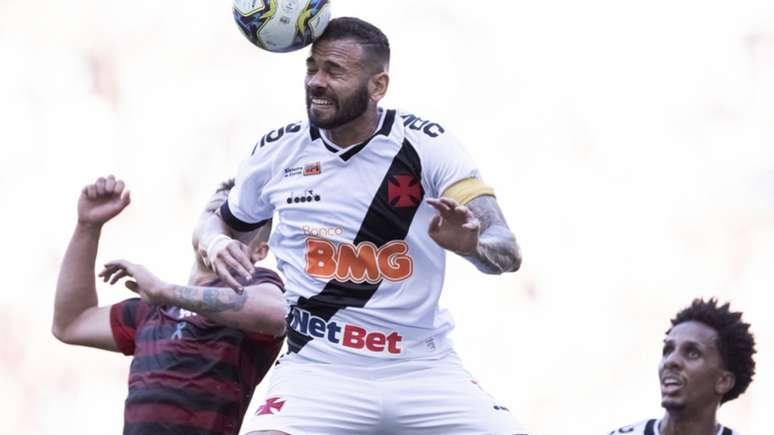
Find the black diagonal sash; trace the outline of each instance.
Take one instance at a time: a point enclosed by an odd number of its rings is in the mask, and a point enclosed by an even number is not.
[[[409,175],[421,181],[421,165],[419,157],[414,148],[408,141],[404,141],[399,151],[394,158],[381,184],[368,209],[354,242],[356,246],[363,242],[371,242],[379,248],[392,240],[403,240],[407,235],[411,224],[424,196],[420,189],[420,196],[413,206],[396,207],[390,204],[388,196],[390,183],[394,183],[396,176]],[[326,285],[320,293],[310,298],[301,297],[295,306],[308,312],[313,315],[328,321],[341,309],[349,307],[364,307],[378,289],[382,281],[375,283],[357,283],[350,281],[344,282],[332,279]],[[288,328],[288,347],[290,352],[298,352],[313,338]]]

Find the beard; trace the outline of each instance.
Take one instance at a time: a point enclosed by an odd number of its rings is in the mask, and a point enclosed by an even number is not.
[[[370,98],[366,82],[364,82],[352,95],[342,100],[330,95],[326,95],[325,91],[316,91],[307,87],[306,92],[306,104],[308,117],[311,124],[317,127],[325,130],[338,128],[356,119],[365,113],[368,108]],[[311,100],[316,97],[325,97],[331,99],[335,108],[334,114],[329,117],[318,116],[311,110]]]
[[[672,401],[668,399],[662,399],[661,405],[667,412],[672,413],[678,413],[686,409],[686,405],[684,401],[678,402]]]

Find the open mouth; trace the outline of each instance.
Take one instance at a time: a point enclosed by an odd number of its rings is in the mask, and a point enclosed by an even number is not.
[[[319,109],[326,109],[334,107],[334,101],[328,98],[322,97],[311,97],[310,100],[310,108]]]
[[[667,374],[661,377],[661,389],[662,393],[666,395],[670,395],[675,393],[679,391],[685,384],[682,378],[676,375]]]

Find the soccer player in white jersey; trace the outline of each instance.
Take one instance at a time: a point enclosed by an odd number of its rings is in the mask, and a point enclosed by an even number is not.
[[[753,355],[755,351],[754,337],[749,331],[749,324],[742,321],[742,313],[730,311],[729,304],[718,306],[714,298],[707,301],[696,299],[690,306],[682,310],[670,321],[672,325],[665,337],[659,372],[662,400],[661,404],[666,413],[660,420],[652,419],[612,431],[609,435],[619,434],[640,435],[739,435],[739,433],[718,423],[715,416],[721,404],[736,398],[744,392],[750,384],[755,371]]]
[[[292,434],[484,434],[507,435],[527,433],[507,409],[482,390],[462,366],[446,336],[454,326],[448,313],[437,306],[444,279],[446,250],[462,256],[484,273],[516,272],[521,262],[518,246],[501,213],[492,189],[483,183],[473,159],[442,125],[406,112],[380,108],[378,104],[389,88],[389,42],[375,26],[355,18],[336,18],[312,46],[305,81],[308,121],[291,123],[264,136],[242,164],[226,205],[199,225],[193,242],[215,270],[238,291],[237,275],[248,275],[252,267],[239,236],[277,215],[270,243],[286,281],[286,295],[290,304],[288,336],[289,353],[281,359],[272,376],[267,398],[246,424],[249,433]]]

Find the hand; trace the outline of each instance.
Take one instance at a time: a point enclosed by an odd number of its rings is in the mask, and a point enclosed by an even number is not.
[[[431,220],[428,231],[429,235],[439,246],[463,256],[473,254],[478,246],[480,222],[467,206],[460,205],[453,199],[442,197],[440,198],[429,198],[425,201],[439,212]]]
[[[78,202],[78,223],[83,225],[100,227],[105,223],[120,213],[131,202],[129,190],[125,190],[124,182],[116,179],[111,175],[106,178],[100,177],[95,183],[85,186],[81,192]]]
[[[244,287],[234,275],[234,273],[238,274],[246,282],[250,281],[255,271],[249,247],[243,243],[222,234],[218,234],[210,239],[202,253],[210,267],[226,284],[240,294],[244,291]]]
[[[112,286],[122,278],[127,277],[134,279],[125,281],[125,286],[130,290],[138,294],[143,301],[150,304],[155,305],[163,303],[165,299],[164,292],[169,286],[154,275],[143,266],[129,262],[125,260],[115,260],[105,264],[104,269],[97,275],[103,278],[104,283],[109,281]]]

